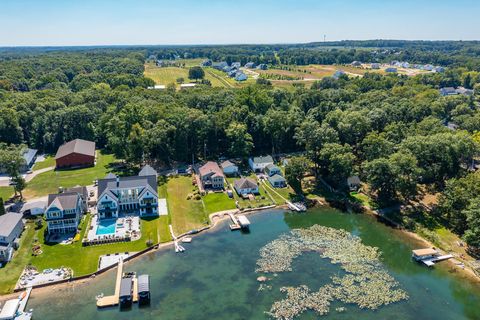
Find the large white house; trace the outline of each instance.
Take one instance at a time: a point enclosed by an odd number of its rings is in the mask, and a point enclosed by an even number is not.
[[[157,171],[147,165],[140,171],[138,176],[123,177],[119,177],[113,174],[106,175],[106,178],[98,181],[98,193],[97,210],[100,219],[107,218],[118,218],[119,214],[137,214],[141,216],[147,216],[158,215]]]
[[[24,225],[21,214],[13,213],[10,212],[0,216],[0,262],[6,262],[10,261],[13,255],[13,251],[17,248],[18,244],[18,240],[24,228]]]
[[[249,158],[249,164],[251,168],[254,172],[263,172],[266,166],[271,165],[269,164],[273,165],[274,162],[272,157],[268,155],[264,156]]]
[[[249,178],[240,178],[242,179],[235,180],[234,183],[234,187],[237,193],[237,194],[242,195],[253,194],[257,194],[259,193],[259,189],[258,185],[253,179]]]

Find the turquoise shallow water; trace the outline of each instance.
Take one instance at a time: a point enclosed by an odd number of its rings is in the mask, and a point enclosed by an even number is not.
[[[370,216],[341,213],[332,209],[326,208],[315,210],[303,215],[287,213],[277,210],[256,214],[249,218],[252,223],[250,233],[231,232],[226,222],[214,231],[196,237],[191,244],[186,244],[187,252],[175,255],[172,248],[153,253],[126,264],[125,269],[151,275],[152,302],[150,307],[140,309],[136,304],[128,311],[121,312],[116,308],[97,310],[94,297],[102,292],[108,295],[113,293],[115,271],[84,284],[33,295],[28,307],[34,309],[35,319],[116,319],[269,319],[263,312],[269,310],[273,302],[285,297],[279,290],[282,286],[294,286],[304,284],[315,290],[329,281],[329,276],[343,272],[339,267],[313,253],[307,253],[296,259],[292,266],[294,271],[280,274],[268,283],[273,287],[268,291],[258,291],[259,284],[256,280],[255,265],[261,247],[293,228],[307,227],[316,224],[345,229],[359,236],[365,244],[381,248],[383,264],[410,296],[409,300],[383,307],[375,311],[359,309],[353,305],[333,304],[331,313],[321,318],[334,319],[480,319],[480,285],[472,283],[449,271],[447,266],[437,266],[433,269],[428,269],[411,261],[410,254],[416,243],[399,232],[377,222]],[[306,312],[296,319],[315,319],[319,318],[314,312]],[[346,311],[340,314],[334,310],[338,306],[346,306]]]

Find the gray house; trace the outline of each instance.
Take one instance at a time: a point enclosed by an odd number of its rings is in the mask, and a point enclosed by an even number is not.
[[[281,169],[277,166],[273,164],[268,164],[265,168],[265,172],[268,176],[272,176],[277,174],[281,175]]]
[[[259,193],[259,189],[258,185],[253,179],[249,178],[240,178],[242,179],[235,180],[234,183],[234,187],[238,195],[257,194]]]
[[[275,174],[275,175],[268,177],[268,180],[273,187],[277,188],[281,188],[286,187],[287,183],[285,178],[278,174]]]
[[[270,164],[274,163],[272,156],[268,155],[267,156],[263,156],[250,158],[249,159],[248,161],[251,168],[254,172],[260,172],[264,171],[265,167]]]
[[[14,249],[18,249],[18,240],[24,228],[24,225],[21,214],[8,212],[0,217],[0,262],[6,262],[10,261],[13,255]]]

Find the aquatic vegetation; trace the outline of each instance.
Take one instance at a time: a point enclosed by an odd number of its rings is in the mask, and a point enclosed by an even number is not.
[[[298,287],[281,287],[281,291],[286,293],[286,298],[273,304],[268,314],[276,319],[291,319],[307,310],[312,310],[321,315],[327,314],[330,310],[330,303],[337,300],[345,303],[354,304],[361,308],[374,310],[384,305],[408,299],[407,293],[398,287],[398,283],[385,269],[380,260],[380,253],[377,248],[364,245],[359,238],[345,231],[318,225],[315,225],[307,229],[295,229],[264,246],[260,251],[260,258],[257,262],[257,273],[267,273],[292,272],[291,264],[293,260],[304,252],[318,252],[321,257],[330,259],[332,264],[338,264],[346,272],[344,276],[331,276],[331,283],[325,285],[315,292],[311,291],[305,284]],[[346,310],[340,307],[340,311]]]

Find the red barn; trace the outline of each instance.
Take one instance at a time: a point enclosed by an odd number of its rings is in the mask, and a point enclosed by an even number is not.
[[[95,142],[80,139],[76,139],[66,143],[59,147],[55,157],[56,163],[56,168],[64,168],[79,167],[94,166],[95,162]]]

